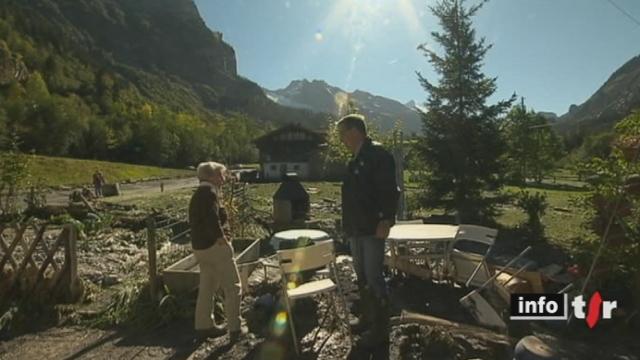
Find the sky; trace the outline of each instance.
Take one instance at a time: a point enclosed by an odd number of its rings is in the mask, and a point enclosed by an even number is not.
[[[239,74],[270,90],[284,88],[295,79],[319,79],[348,91],[361,90],[405,102],[412,100],[422,104],[428,96],[418,83],[416,70],[432,82],[438,79],[430,64],[417,48],[421,43],[438,50],[430,32],[441,30],[429,7],[437,0],[194,0],[208,28],[223,33],[223,39],[235,49]],[[560,115],[566,113],[570,105],[583,103],[621,66],[635,56],[640,55],[640,0],[490,0],[473,19],[478,37],[484,37],[493,47],[485,58],[483,70],[486,75],[497,78],[498,88],[491,101],[507,98],[514,93],[525,98],[525,104],[537,111],[551,111]],[[476,4],[477,0],[468,0],[467,4]]]

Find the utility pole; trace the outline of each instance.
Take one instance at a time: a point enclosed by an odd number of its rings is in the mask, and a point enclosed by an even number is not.
[[[396,166],[396,178],[398,186],[400,190],[400,194],[398,202],[398,212],[397,216],[399,220],[406,220],[406,203],[405,198],[404,175],[404,163],[403,134],[402,130],[397,130],[399,131],[394,131],[393,138],[393,155],[395,160]]]

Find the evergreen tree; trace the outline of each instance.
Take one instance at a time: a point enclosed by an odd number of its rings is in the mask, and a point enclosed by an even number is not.
[[[505,127],[505,135],[508,145],[508,164],[509,178],[516,183],[524,185],[527,179],[534,179],[538,184],[554,169],[556,162],[562,154],[562,144],[558,136],[554,133],[548,120],[533,111],[528,111],[523,103],[514,107],[507,116]]]
[[[495,214],[496,197],[487,196],[487,191],[498,191],[504,183],[504,167],[501,161],[506,147],[499,131],[498,119],[511,105],[516,97],[487,106],[487,99],[496,91],[496,78],[489,78],[480,71],[484,57],[491,46],[485,44],[484,37],[477,41],[475,31],[472,26],[472,18],[483,4],[467,7],[464,0],[442,0],[430,9],[439,20],[443,32],[432,32],[433,37],[444,53],[440,55],[425,45],[418,46],[439,76],[437,84],[418,74],[420,83],[427,93],[426,111],[423,115],[423,134],[418,145],[420,154],[429,171],[423,181],[424,189],[423,204],[432,207],[444,206],[446,210],[456,210],[460,222],[481,222],[490,218]]]

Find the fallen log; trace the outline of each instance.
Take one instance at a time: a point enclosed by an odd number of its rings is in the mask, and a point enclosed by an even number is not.
[[[454,322],[444,319],[424,314],[414,313],[403,310],[400,316],[392,317],[390,320],[391,325],[398,325],[402,324],[415,323],[428,326],[437,326],[445,328],[452,332],[472,336],[489,342],[512,346],[517,343],[518,339],[496,332],[481,327]]]
[[[87,207],[88,207],[91,212],[97,215],[98,213],[96,210],[82,194],[79,195],[79,196],[83,204]]]

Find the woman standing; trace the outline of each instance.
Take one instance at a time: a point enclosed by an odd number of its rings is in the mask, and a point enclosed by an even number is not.
[[[226,220],[226,214],[220,206],[220,189],[224,182],[226,169],[224,165],[214,162],[202,162],[197,169],[197,175],[200,183],[191,199],[189,207],[189,220],[191,231],[191,239],[193,251],[200,266],[200,277],[198,295],[195,316],[195,328],[199,337],[216,337],[225,334],[224,328],[215,324],[212,311],[213,307],[213,296],[218,289],[222,288],[224,295],[224,307],[231,342],[235,342],[244,331],[241,327],[240,308],[241,284],[230,239],[223,230]]]

